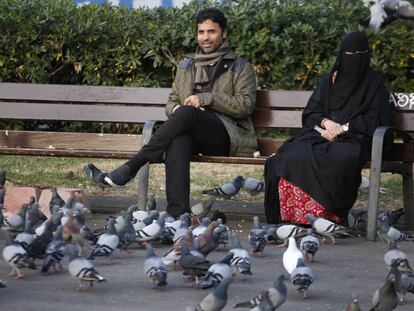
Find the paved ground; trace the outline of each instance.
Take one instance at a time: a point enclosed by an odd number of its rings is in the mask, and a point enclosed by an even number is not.
[[[187,282],[181,271],[171,271],[168,275],[168,287],[155,290],[149,288],[149,282],[143,275],[142,266],[145,256],[144,249],[137,249],[126,259],[114,259],[112,265],[104,265],[102,261],[96,259],[95,266],[99,272],[108,279],[108,283],[102,283],[84,293],[76,293],[77,281],[67,273],[67,258],[64,262],[65,271],[54,274],[42,275],[37,271],[26,270],[24,279],[16,280],[8,278],[9,268],[4,261],[0,259],[0,278],[7,283],[7,288],[0,289],[0,310],[11,311],[30,310],[34,311],[41,310],[101,310],[184,310],[190,306],[195,306],[210,291],[184,287]],[[305,310],[326,311],[332,310],[337,311],[344,310],[353,293],[358,294],[362,310],[369,310],[371,298],[375,290],[382,286],[386,272],[383,256],[384,252],[384,244],[380,242],[367,242],[362,238],[349,238],[338,240],[338,246],[323,245],[317,254],[316,261],[310,265],[317,277],[309,292],[309,298],[303,300],[288,283],[288,300],[277,310],[301,311]],[[265,250],[265,257],[252,258],[252,277],[243,282],[238,275],[229,288],[229,301],[224,310],[231,310],[234,303],[249,299],[262,290],[270,286],[277,274],[285,272],[282,263],[282,255],[285,250],[269,244]],[[246,238],[248,225],[234,221],[229,224],[233,229],[242,230],[243,244],[247,247]],[[404,304],[399,306],[397,310],[414,311],[414,295],[408,295]],[[400,245],[414,263],[414,242],[405,242]],[[227,250],[219,250],[208,256],[213,263],[225,256]],[[99,226],[107,215],[96,215],[89,222],[90,227]],[[167,251],[168,246],[156,246],[156,252],[161,255]],[[4,243],[4,234],[0,233],[1,249]]]

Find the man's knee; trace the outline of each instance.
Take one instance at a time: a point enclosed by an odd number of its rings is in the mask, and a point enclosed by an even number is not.
[[[169,157],[180,157],[186,155],[191,155],[192,151],[191,152],[193,142],[190,136],[191,135],[186,134],[185,135],[181,135],[174,138],[170,143],[166,151],[166,156]]]

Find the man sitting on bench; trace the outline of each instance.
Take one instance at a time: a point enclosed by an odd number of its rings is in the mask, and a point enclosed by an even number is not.
[[[169,118],[154,134],[150,140],[133,158],[111,172],[101,174],[101,182],[118,187],[123,186],[136,176],[139,169],[148,162],[159,162],[165,152],[167,211],[174,218],[189,211],[190,173],[190,162],[192,155],[197,154],[216,156],[252,156],[257,147],[257,142],[253,125],[250,116],[255,107],[256,95],[256,82],[253,67],[246,59],[235,56],[229,46],[226,27],[227,21],[223,13],[216,8],[208,8],[199,12],[196,18],[198,47],[195,54],[188,55],[179,65],[166,108],[166,113]]]

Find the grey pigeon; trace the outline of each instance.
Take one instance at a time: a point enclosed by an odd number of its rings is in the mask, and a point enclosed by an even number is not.
[[[66,249],[66,243],[63,239],[62,232],[62,226],[59,226],[56,231],[53,240],[49,244],[46,250],[45,256],[41,270],[42,273],[46,273],[52,267],[56,273],[56,266],[58,266],[62,272],[63,268],[61,264],[61,260],[63,259]]]
[[[316,252],[319,250],[320,246],[320,242],[318,238],[313,234],[313,230],[308,228],[307,235],[303,237],[300,241],[299,247],[300,249],[304,254],[307,260],[308,260],[313,263]]]
[[[230,278],[223,280],[216,288],[199,303],[195,309],[195,311],[218,311],[222,310],[225,306],[227,302],[227,291],[232,279]]]
[[[398,241],[412,240],[412,237],[407,236],[407,234],[389,225],[387,217],[386,218],[385,216],[380,219],[378,224],[377,233],[381,240],[387,242],[391,240]]]
[[[191,207],[191,211],[194,216],[199,217],[205,217],[209,212],[215,201],[213,200],[209,200],[207,201],[202,201],[192,206]]]
[[[232,270],[230,266],[231,259],[235,256],[231,253],[229,253],[219,262],[210,266],[200,287],[204,289],[210,288],[216,285],[221,283],[224,279],[231,278],[232,276]]]
[[[235,271],[237,269],[243,277],[243,278],[247,275],[252,275],[251,268],[251,260],[247,250],[241,245],[239,236],[237,233],[233,233],[231,243],[230,250],[229,252],[233,254],[233,258],[231,260],[231,265]]]
[[[51,198],[49,204],[49,208],[51,215],[54,206],[58,206],[60,208],[64,207],[66,204],[64,200],[62,198],[58,193],[57,189],[53,187],[53,188],[50,189],[51,193]]]
[[[152,288],[161,287],[167,285],[167,270],[161,258],[156,255],[151,244],[148,242],[146,246],[147,252],[146,258],[144,262],[144,274],[150,279],[152,284]]]
[[[30,257],[35,259],[36,258],[43,258],[46,252],[47,248],[49,244],[53,239],[53,226],[52,228],[53,223],[51,219],[50,219],[45,223],[45,228],[43,232],[40,236],[37,236],[34,240],[27,248],[27,252],[29,256]]]
[[[133,212],[133,218],[134,216],[133,223],[134,228],[138,233],[138,231],[151,224],[156,220],[158,219],[160,215],[158,211],[153,211],[149,213],[144,211]],[[145,217],[144,218],[145,214],[136,214],[139,212],[147,213],[147,216]]]
[[[83,170],[85,174],[91,181],[97,185],[102,189],[109,186],[108,185],[105,181],[104,183],[104,178],[107,174],[108,173],[102,170],[101,170],[94,165],[94,164],[91,163],[84,166]]]
[[[394,283],[395,279],[395,275],[389,275],[386,280],[383,286],[374,293],[372,300],[372,305],[374,307],[369,310],[371,311],[392,311],[397,307],[399,300],[396,292]]]
[[[261,300],[260,304],[249,310],[252,311],[273,311],[274,309],[271,301],[269,297],[269,292],[265,290],[260,293],[261,299]]]
[[[8,234],[6,236],[7,241],[5,246],[2,252],[3,259],[12,267],[12,271],[9,274],[9,276],[13,276],[15,279],[19,279],[23,277],[23,275],[20,271],[20,269],[25,267],[31,269],[37,269],[32,259],[30,259],[25,249],[21,245],[17,244],[12,241],[12,237]]]
[[[115,250],[118,246],[119,242],[119,238],[115,228],[115,224],[116,220],[112,218],[108,220],[106,232],[100,236],[97,242],[92,249],[88,259],[93,259],[99,256],[104,256],[108,258]]]
[[[388,243],[388,249],[386,253],[384,255],[384,260],[388,268],[390,268],[393,262],[397,261],[401,262],[405,261],[407,266],[411,268],[409,264],[407,255],[404,252],[397,248],[397,244],[395,240],[390,240]]]
[[[307,297],[307,293],[309,286],[313,283],[315,278],[312,269],[306,266],[305,266],[304,262],[302,258],[299,258],[297,262],[296,268],[292,271],[291,276],[291,281],[293,285],[297,287],[297,290],[303,295],[303,299]]]
[[[190,233],[189,225],[190,224],[185,221],[182,221],[179,228],[175,231],[173,238],[173,243],[176,243],[182,239],[189,231]]]
[[[273,284],[273,286],[267,289],[267,294],[272,304],[274,311],[285,302],[287,297],[287,289],[284,283],[289,278],[285,275],[281,274],[277,276],[277,277]],[[251,299],[251,300],[235,304],[233,307],[236,308],[253,308],[260,305],[263,300],[263,293],[261,293],[256,296]]]
[[[142,242],[143,241],[149,241],[157,239],[162,233],[165,224],[165,220],[167,216],[167,212],[163,212],[159,215],[158,219],[153,221],[152,223],[137,231],[136,232],[138,241]]]
[[[414,19],[414,7],[409,1],[405,0],[377,0],[374,4],[370,6],[370,11],[371,15],[369,23],[369,27],[375,34],[382,27],[390,23],[394,20],[398,18],[405,19]]]
[[[228,183],[225,184],[220,187],[215,188],[207,190],[203,190],[202,193],[204,195],[209,195],[219,197],[223,197],[227,199],[229,199],[233,196],[237,194],[240,190],[243,184],[243,177],[241,176],[237,176],[232,182]]]
[[[382,212],[377,215],[377,220],[379,221],[383,218],[385,217],[389,225],[392,226],[396,224],[397,224],[404,214],[404,210],[403,208],[399,208],[399,209],[387,211]]]
[[[275,238],[275,240],[281,240],[284,242],[282,246],[286,246],[287,242],[290,237],[298,237],[303,235],[306,231],[307,230],[299,226],[290,224],[280,225],[274,232]]]
[[[79,256],[76,248],[72,245],[67,245],[66,251],[70,257],[68,267],[69,273],[74,277],[78,278],[79,282],[79,288],[76,289],[79,291],[84,291],[83,282],[85,281],[89,282],[91,288],[95,281],[100,283],[107,280],[99,274],[96,270],[91,262],[85,258]]]
[[[117,232],[121,232],[126,224],[130,223],[132,221],[133,217],[133,213],[135,210],[135,205],[131,205],[127,210],[117,217],[116,218],[115,227],[117,231]]]
[[[253,219],[253,228],[249,231],[248,240],[251,249],[253,253],[254,254],[263,253],[263,251],[267,243],[267,231],[260,226],[260,221],[258,216],[254,216]]]
[[[10,215],[3,220],[5,228],[10,231],[20,231],[24,229],[26,216],[27,211],[30,205],[27,203],[23,203],[18,213],[14,215]]]
[[[38,204],[35,202],[35,198],[33,196],[31,199],[31,203],[27,211],[28,217],[30,220],[33,226],[36,227],[40,225],[45,221],[47,220],[47,218],[40,209]]]
[[[200,258],[191,254],[187,244],[181,241],[180,246],[181,244],[181,257],[179,260],[180,265],[183,270],[185,275],[189,275],[196,283],[196,287],[198,287],[199,281],[199,277],[205,276],[210,266],[210,262],[208,260]]]
[[[265,190],[264,182],[263,182],[251,177],[250,177],[243,179],[243,190],[254,196],[255,195],[257,195]]]
[[[303,256],[302,252],[298,249],[295,239],[291,237],[290,236],[288,244],[288,248],[286,250],[283,255],[283,265],[286,271],[290,274],[292,274],[293,270],[297,267],[298,260],[301,259],[303,260]]]
[[[27,252],[28,245],[32,244],[35,239],[35,237],[33,227],[31,221],[29,220],[29,216],[27,212],[26,215],[25,227],[24,231],[16,235],[14,242],[21,245]]]
[[[200,225],[196,227],[192,230],[192,234],[194,238],[199,236],[200,235],[206,230],[211,221],[210,218],[206,217],[205,219],[204,217]]]
[[[127,251],[130,245],[135,242],[137,241],[137,235],[133,226],[132,221],[132,214],[127,214],[124,219],[125,223],[122,230],[118,233],[119,241],[118,248],[123,251]]]
[[[226,227],[220,227],[217,221],[214,221],[209,224],[207,228],[202,234],[197,237],[194,238],[193,243],[194,245],[198,245],[197,249],[205,256],[206,256],[213,251],[219,246],[220,239],[220,235],[224,232],[225,228]]]
[[[358,300],[359,299],[355,296],[352,301],[352,302],[348,304],[348,305],[344,311],[361,311]]]
[[[392,263],[387,278],[393,278],[394,280],[394,286],[400,301],[401,302],[403,302],[405,297],[411,286],[412,286],[410,277],[413,273],[408,274],[401,272],[398,267],[400,263],[399,262],[398,260]]]
[[[325,241],[325,237],[329,237],[332,241],[332,245],[336,245],[335,234],[344,234],[349,235],[346,228],[336,224],[333,222],[329,220],[319,217],[317,218],[310,214],[306,214],[307,219],[312,223],[312,226],[317,233],[323,236],[323,240],[320,242],[322,243]]]
[[[231,234],[231,231],[229,227],[223,223],[223,222],[222,218],[218,218],[217,221],[219,223],[219,227],[224,227],[224,230],[221,234],[219,240],[219,245],[227,246],[228,245]]]

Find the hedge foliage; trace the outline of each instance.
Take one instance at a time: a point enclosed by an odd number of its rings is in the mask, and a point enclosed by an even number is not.
[[[9,82],[54,83],[102,85],[170,87],[176,67],[185,53],[193,51],[197,45],[194,16],[204,6],[220,7],[228,18],[231,43],[237,53],[251,61],[255,67],[260,88],[309,90],[316,85],[321,74],[328,71],[335,59],[341,39],[346,32],[357,30],[365,32],[369,35],[373,55],[372,62],[374,68],[386,75],[390,88],[394,91],[405,91],[414,92],[413,72],[414,60],[414,25],[412,21],[397,20],[376,34],[370,33],[363,23],[370,15],[369,10],[358,0],[246,0],[236,4],[229,1],[223,4],[195,1],[181,8],[155,9],[131,9],[106,5],[88,5],[80,8],[70,0],[1,0],[0,8],[0,81]]]

